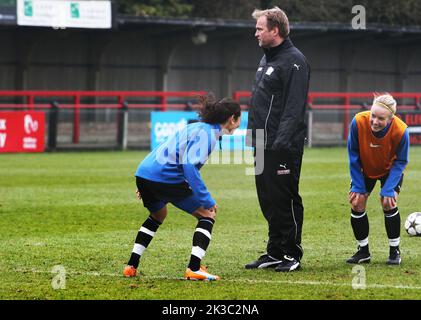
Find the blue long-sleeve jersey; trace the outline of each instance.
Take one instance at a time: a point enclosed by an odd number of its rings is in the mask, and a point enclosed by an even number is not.
[[[154,149],[138,166],[135,176],[156,182],[174,184],[186,181],[190,186],[193,192],[198,198],[202,206],[207,209],[214,206],[215,202],[211,195],[208,191],[200,175],[199,171],[213,150],[221,134],[221,126],[218,124],[210,124],[202,122],[196,122],[188,125]]]
[[[366,189],[364,181],[364,177],[362,172],[359,153],[358,128],[355,117],[351,123],[348,139],[347,147],[348,147],[350,173],[352,182],[351,192],[365,193]],[[394,197],[394,189],[398,183],[405,168],[409,160],[409,134],[408,129],[406,129],[398,146],[396,152],[396,158],[393,163],[388,177],[380,193],[381,196],[390,197]],[[373,133],[376,137],[380,138],[384,137],[390,128],[390,124],[379,132]]]

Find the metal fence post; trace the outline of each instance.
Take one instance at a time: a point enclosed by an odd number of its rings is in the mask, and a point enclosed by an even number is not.
[[[127,142],[128,122],[128,102],[124,101],[120,109],[119,119],[118,126],[118,131],[117,140],[118,146],[120,150],[126,150],[127,148]]]
[[[48,150],[51,151],[55,151],[57,146],[58,121],[58,117],[59,105],[55,100],[51,105],[48,124]]]

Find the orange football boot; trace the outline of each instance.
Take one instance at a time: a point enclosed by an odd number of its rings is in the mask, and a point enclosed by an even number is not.
[[[220,277],[216,275],[213,275],[207,272],[207,268],[205,266],[201,266],[199,270],[197,271],[193,271],[189,268],[186,269],[184,276],[185,279],[190,280],[215,281],[220,279]]]
[[[132,266],[128,265],[124,268],[123,273],[123,275],[126,277],[135,277],[137,273],[137,269]]]

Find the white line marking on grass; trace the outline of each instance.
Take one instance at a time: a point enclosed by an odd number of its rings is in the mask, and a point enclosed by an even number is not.
[[[222,278],[220,282],[225,282],[249,284],[261,284],[265,283],[270,284],[278,284],[301,285],[324,286],[347,287],[352,288],[352,283],[338,283],[322,281],[286,280],[275,280],[253,279],[227,279]],[[366,284],[366,288],[379,289],[394,289],[417,290],[421,290],[421,286],[399,285]],[[102,276],[123,278],[121,274],[113,273],[87,272],[78,271],[71,271],[66,274],[72,275],[87,276],[102,277]],[[137,278],[148,280],[186,280],[181,277],[157,276],[151,276],[141,275]],[[51,271],[46,271],[34,269],[14,269],[15,272],[30,273],[46,273],[51,274]],[[3,273],[6,270],[2,270]]]

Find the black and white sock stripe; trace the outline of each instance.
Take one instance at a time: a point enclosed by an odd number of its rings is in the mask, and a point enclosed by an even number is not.
[[[206,253],[206,251],[210,242],[213,225],[215,221],[210,218],[200,218],[196,227],[193,237],[193,242],[189,267],[192,270],[198,270],[200,267],[200,263]]]

